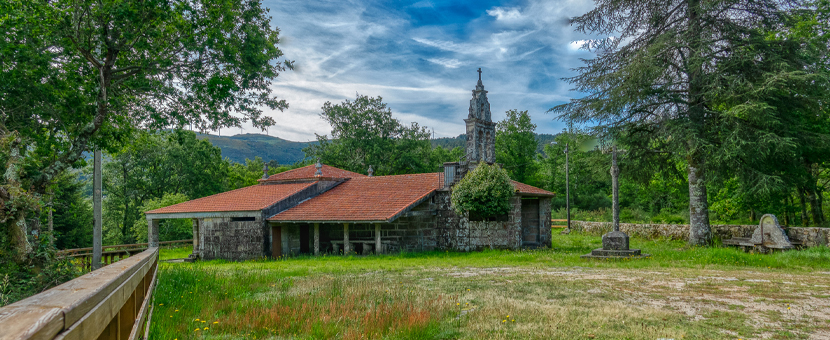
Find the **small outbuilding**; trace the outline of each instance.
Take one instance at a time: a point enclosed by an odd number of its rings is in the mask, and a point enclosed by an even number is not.
[[[551,241],[551,192],[514,181],[515,194],[511,199],[512,208],[507,215],[480,221],[452,210],[450,199],[452,187],[470,170],[482,162],[492,164],[495,159],[495,123],[491,121],[490,106],[480,77],[470,104],[467,126],[466,161],[444,164],[444,172],[387,176],[368,176],[318,163],[262,178],[259,184],[146,212],[149,231],[149,244],[158,243],[158,222],[163,219],[187,218],[193,220],[194,256],[206,259],[239,260],[295,254],[348,253],[362,254],[407,251],[452,250],[468,251],[489,248],[521,249],[549,246]]]

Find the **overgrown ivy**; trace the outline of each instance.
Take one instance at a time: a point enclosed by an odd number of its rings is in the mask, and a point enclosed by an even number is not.
[[[495,165],[480,164],[457,183],[454,187],[451,196],[451,202],[454,209],[461,215],[465,212],[485,218],[507,214],[511,210],[510,199],[514,195],[515,189],[507,172],[499,166]]]

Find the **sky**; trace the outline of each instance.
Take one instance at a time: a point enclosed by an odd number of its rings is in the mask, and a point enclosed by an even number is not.
[[[539,133],[559,133],[564,125],[548,109],[577,95],[562,78],[574,75],[573,68],[583,65],[580,58],[592,58],[592,53],[578,49],[580,40],[587,38],[568,24],[568,18],[585,13],[592,8],[592,1],[559,0],[555,1],[455,1],[289,0],[285,1],[265,0],[263,6],[269,8],[273,26],[280,28],[280,47],[287,59],[295,61],[295,70],[281,73],[273,82],[274,95],[289,102],[289,108],[284,111],[264,111],[277,121],[266,133],[296,142],[314,140],[316,134],[330,134],[331,127],[319,117],[324,102],[340,103],[346,100],[354,100],[357,94],[382,97],[397,119],[406,124],[414,122],[434,130],[435,137],[454,137],[465,132],[464,123],[478,76],[477,69],[482,68],[482,80],[488,95],[494,122],[503,119],[508,109],[528,110]],[[248,123],[241,128],[224,129],[221,134],[263,133]]]

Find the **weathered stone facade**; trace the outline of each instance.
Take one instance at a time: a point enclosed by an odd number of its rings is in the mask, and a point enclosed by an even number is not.
[[[199,229],[198,238],[198,252],[202,259],[225,259],[237,261],[264,257],[267,246],[266,241],[267,237],[265,224],[261,218],[256,218],[252,221],[232,221],[232,218],[226,217],[222,218],[209,218],[199,219],[198,224]]]
[[[471,221],[465,216],[458,215],[451,207],[449,191],[438,191],[429,199],[416,206],[391,223],[380,223],[381,238],[384,242],[384,253],[442,250],[472,251],[486,249],[513,249],[543,247],[549,246],[551,241],[550,226],[550,198],[539,198],[539,242],[528,244],[522,242],[522,216],[521,212],[523,199],[518,195],[511,198],[512,208],[505,221]],[[308,228],[309,234],[313,232],[313,224],[281,224],[282,255],[287,255],[306,253],[313,251],[313,234],[309,238],[307,247],[301,247],[301,228]],[[374,252],[375,223],[349,223],[349,239],[353,244],[352,252],[359,254],[364,253],[361,242],[370,242],[371,251]],[[320,252],[325,253],[333,253],[335,249],[332,245],[331,240],[343,241],[343,224],[322,223],[320,227]],[[394,243],[385,242],[393,239]]]
[[[688,241],[689,233],[689,224],[642,224],[620,223],[620,230],[632,236],[649,239],[663,238]],[[808,247],[830,244],[830,228],[816,228],[790,227],[784,229],[791,242],[796,242]],[[738,237],[751,237],[758,226],[754,225],[711,225],[713,233],[722,240]],[[601,235],[612,230],[612,222],[601,222],[571,221],[571,230],[594,235]]]

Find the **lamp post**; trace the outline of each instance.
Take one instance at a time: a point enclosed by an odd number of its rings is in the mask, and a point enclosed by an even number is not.
[[[567,225],[567,230],[570,231],[571,225],[570,203],[569,194],[569,141],[565,141],[567,142],[563,151],[565,155],[566,159],[565,167],[566,175],[566,203]],[[568,132],[567,128],[563,129],[563,134]],[[558,144],[555,141],[550,144]]]
[[[566,202],[567,224],[567,229],[570,230],[571,228],[571,215],[570,210],[569,187],[569,144],[567,141],[564,151],[566,158],[565,171],[566,169]]]

